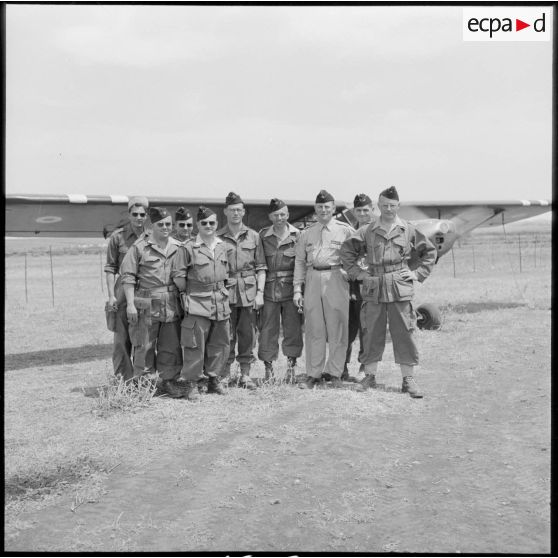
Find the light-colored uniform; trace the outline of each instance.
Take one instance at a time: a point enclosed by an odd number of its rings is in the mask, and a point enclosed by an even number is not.
[[[278,359],[280,324],[283,323],[283,332],[282,351],[285,356],[297,358],[301,355],[303,345],[301,317],[293,301],[293,283],[296,242],[301,232],[295,227],[288,223],[288,234],[284,239],[280,239],[274,232],[273,226],[262,229],[260,233],[267,265],[266,280],[264,291],[264,305],[260,312],[262,317],[258,348],[258,359],[265,361],[274,361]]]
[[[181,375],[186,381],[197,381],[206,376],[215,377],[221,374],[228,357],[230,348],[229,295],[226,283],[229,276],[229,250],[227,244],[218,238],[214,250],[207,246],[198,234],[197,239],[188,241],[181,247],[173,263],[172,278],[186,278],[186,291],[181,296],[185,315],[181,325],[181,344],[183,348],[183,363]]]
[[[315,223],[301,233],[295,249],[294,291],[304,285],[305,347],[307,376],[319,379],[324,372],[339,378],[344,367],[348,336],[349,288],[348,277],[341,267],[340,250],[343,242],[354,233],[354,229],[345,223],[333,219],[326,225]],[[326,364],[326,345],[329,345],[329,354]]]
[[[122,262],[130,247],[138,238],[131,224],[127,224],[123,227],[115,229],[109,238],[107,248],[106,261],[104,272],[118,276],[115,281],[114,290],[117,306],[115,329],[114,333],[112,358],[114,373],[122,376],[125,381],[133,377],[133,366],[131,360],[132,345],[130,340],[126,310],[126,300],[121,283],[120,268]]]
[[[253,305],[257,291],[257,282],[256,275],[257,271],[266,269],[265,258],[261,241],[258,233],[242,224],[239,234],[236,238],[227,225],[217,232],[218,236],[227,244],[231,251],[230,290],[229,288],[231,315],[231,332],[230,351],[227,363],[230,366],[234,360],[236,343],[238,336],[238,348],[237,361],[243,366],[250,366],[255,360],[253,349],[256,340]]]
[[[353,237],[343,244],[342,251],[343,266],[352,279],[363,279],[362,291],[361,325],[363,332],[363,350],[358,360],[365,365],[380,361],[384,352],[386,336],[386,322],[388,321],[393,344],[395,363],[412,366],[418,365],[418,351],[412,334],[416,326],[416,316],[412,303],[414,289],[413,280],[404,280],[400,275],[401,270],[409,269],[408,262],[412,254],[418,258],[418,266],[415,271],[419,282],[425,281],[434,266],[436,255],[436,248],[428,238],[410,223],[396,216],[395,226],[388,232],[379,220],[357,231]],[[359,264],[364,256],[365,272]]]
[[[138,309],[138,323],[130,326],[130,335],[134,348],[133,359],[134,375],[138,376],[146,373],[158,371],[164,380],[174,378],[180,371],[182,364],[182,355],[179,336],[182,313],[178,296],[178,291],[171,278],[172,262],[176,255],[180,244],[174,238],[169,237],[166,251],[158,247],[149,234],[145,234],[133,244],[123,260],[121,267],[122,284],[135,284],[134,300]]]

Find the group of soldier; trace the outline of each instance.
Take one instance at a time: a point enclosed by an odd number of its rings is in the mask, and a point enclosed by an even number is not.
[[[173,216],[163,207],[150,207],[147,198],[135,197],[128,202],[129,223],[113,232],[108,243],[105,271],[109,296],[107,310],[114,336],[113,363],[115,373],[128,383],[158,372],[161,391],[174,398],[199,399],[200,386],[205,380],[207,393],[224,394],[223,384],[231,379],[231,367],[236,357],[240,370],[235,384],[250,390],[258,388],[250,374],[257,342],[257,357],[264,362],[266,379],[274,378],[274,364],[279,356],[279,338],[282,329],[281,351],[287,359],[287,379],[304,389],[312,389],[326,377],[332,387],[343,387],[343,380],[354,379],[358,392],[376,387],[376,372],[384,351],[388,323],[393,344],[395,362],[401,366],[403,391],[416,398],[423,397],[413,375],[419,355],[413,333],[417,322],[413,306],[414,282],[426,280],[436,260],[436,249],[424,234],[398,216],[399,196],[393,186],[382,191],[378,198],[379,217],[373,213],[373,202],[366,193],[355,196],[353,213],[357,221],[356,229],[335,218],[336,207],[333,195],[322,189],[315,199],[315,222],[301,231],[290,223],[288,207],[281,199],[273,198],[268,208],[271,225],[257,232],[244,225],[245,207],[241,197],[233,192],[226,197],[224,211],[226,222],[221,229],[215,211],[200,205],[195,218],[197,231],[194,235],[194,215],[180,207]],[[359,372],[351,377],[348,367],[353,341],[360,335]],[[306,374],[294,372],[304,346]],[[153,227],[144,227],[148,216]]]

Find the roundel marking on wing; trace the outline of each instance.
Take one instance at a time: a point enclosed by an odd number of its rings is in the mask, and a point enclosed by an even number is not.
[[[36,222],[43,224],[53,224],[62,221],[62,218],[57,216],[43,216],[36,219]]]
[[[528,200],[520,200],[520,202],[521,202],[523,206],[530,206],[531,204],[532,203]]]

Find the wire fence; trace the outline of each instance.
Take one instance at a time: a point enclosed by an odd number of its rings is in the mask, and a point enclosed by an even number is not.
[[[106,253],[106,246],[93,246],[81,252],[74,247],[56,248],[49,246],[47,250],[14,253],[6,256],[5,299],[8,304],[24,305],[37,304],[55,306],[68,303],[68,293],[97,298],[107,297],[104,268]],[[473,235],[459,240],[447,254],[440,258],[434,273],[457,277],[467,274],[509,272],[524,273],[551,268],[551,233],[517,233],[515,234]]]

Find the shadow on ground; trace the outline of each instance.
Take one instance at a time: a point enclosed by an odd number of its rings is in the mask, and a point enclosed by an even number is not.
[[[93,344],[75,347],[45,350],[5,355],[4,370],[17,370],[40,366],[47,366],[60,365],[110,358],[112,350],[112,344]]]
[[[447,312],[464,313],[479,313],[477,312],[514,308],[527,306],[527,303],[505,302],[500,302],[486,301],[484,302],[472,302],[460,304],[450,304],[440,307],[440,310]]]

